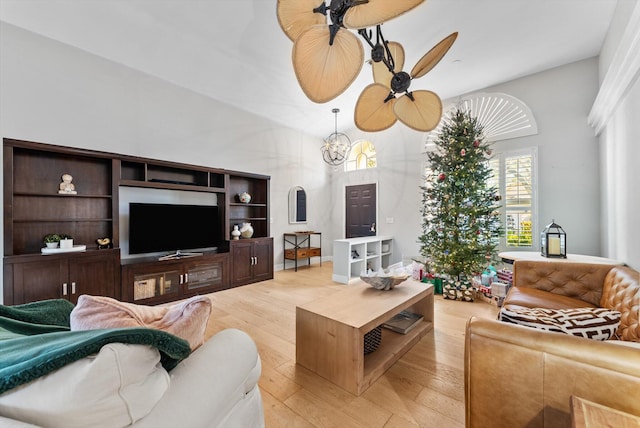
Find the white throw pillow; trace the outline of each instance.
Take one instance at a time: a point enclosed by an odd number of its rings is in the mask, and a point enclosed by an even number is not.
[[[168,389],[170,380],[169,375],[159,362],[160,355],[157,349],[151,346],[111,343],[102,347],[99,353],[79,360],[40,378],[0,395],[0,415],[41,426],[70,428],[101,427],[125,427],[135,422],[148,414]]]

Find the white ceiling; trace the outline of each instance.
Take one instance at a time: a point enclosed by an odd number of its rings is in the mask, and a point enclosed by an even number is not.
[[[0,0],[0,20],[68,44],[286,125],[323,138],[333,131],[334,119],[331,108],[341,108],[338,124],[339,129],[353,128],[353,109],[360,91],[373,80],[366,62],[358,78],[345,93],[325,104],[316,104],[305,97],[297,82],[290,60],[292,43],[280,29],[276,16],[276,0]],[[458,39],[443,60],[428,74],[412,83],[411,89],[429,89],[448,99],[529,74],[598,55],[618,0],[428,0],[410,12],[384,24],[383,29],[386,39],[402,43],[406,54],[405,71],[409,71],[422,55],[448,34],[459,31]],[[366,58],[369,49],[365,43]]]

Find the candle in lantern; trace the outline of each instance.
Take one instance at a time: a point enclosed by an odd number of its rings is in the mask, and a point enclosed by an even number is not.
[[[553,255],[560,255],[560,238],[558,237],[549,237],[548,240],[548,254]]]

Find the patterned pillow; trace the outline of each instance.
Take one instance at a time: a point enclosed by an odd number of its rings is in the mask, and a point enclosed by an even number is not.
[[[621,319],[621,312],[604,308],[551,309],[539,308],[515,308],[503,307],[500,311],[498,320],[554,332],[559,332],[596,340],[607,340],[614,336]]]

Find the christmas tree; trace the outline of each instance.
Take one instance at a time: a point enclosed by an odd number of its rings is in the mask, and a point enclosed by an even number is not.
[[[446,274],[455,279],[468,278],[483,271],[493,258],[502,229],[498,212],[499,200],[497,189],[489,184],[492,173],[487,161],[491,153],[490,145],[484,141],[481,124],[465,110],[458,108],[447,118],[443,120],[443,125],[435,140],[436,150],[428,153],[429,167],[425,183],[422,187],[422,199],[423,233],[420,237],[422,255],[430,259],[431,267],[439,274]]]

